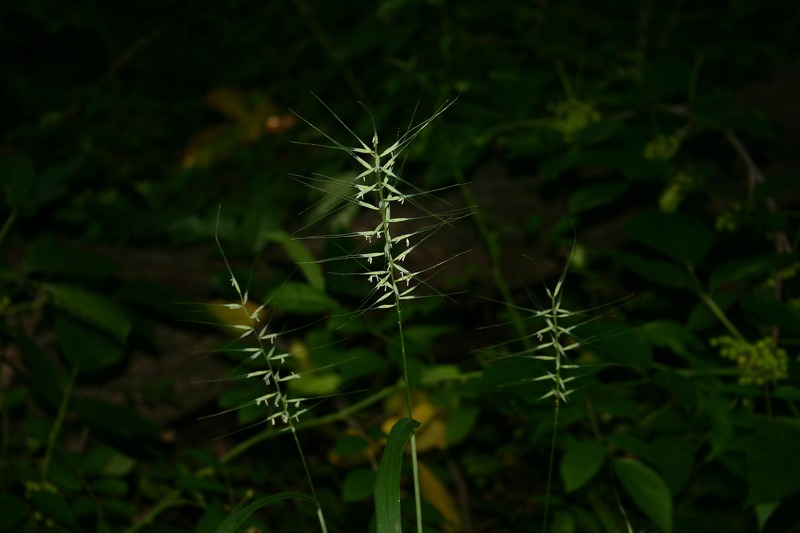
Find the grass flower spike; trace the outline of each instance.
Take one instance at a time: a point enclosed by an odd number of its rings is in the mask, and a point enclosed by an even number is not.
[[[468,214],[465,210],[453,209],[443,213],[433,213],[423,205],[422,200],[432,198],[430,192],[419,189],[401,177],[401,155],[424,129],[451,104],[446,103],[427,119],[411,127],[388,147],[382,149],[373,119],[373,135],[369,142],[362,141],[330,108],[326,107],[357,141],[357,147],[347,147],[313,125],[308,124],[333,144],[325,147],[346,152],[359,166],[359,173],[347,181],[333,180],[338,190],[350,192],[340,194],[335,210],[351,204],[371,215],[367,228],[343,234],[321,236],[321,238],[349,238],[360,239],[355,252],[323,261],[356,261],[364,268],[358,275],[364,276],[371,285],[368,297],[362,305],[361,312],[371,309],[395,309],[402,357],[402,373],[405,384],[407,418],[401,419],[396,426],[406,428],[402,431],[392,430],[386,449],[403,450],[406,438],[410,437],[418,532],[422,530],[422,519],[415,435],[413,431],[412,408],[404,334],[403,303],[424,296],[417,291],[421,285],[427,285],[427,276],[448,260],[413,271],[405,262],[410,254],[437,230]],[[379,496],[379,487],[384,483],[377,483],[375,492],[378,529],[399,527],[400,500],[394,496]],[[332,178],[316,177],[297,177],[308,185],[329,194],[329,189],[321,183]],[[399,476],[399,467],[394,469],[398,478],[386,483],[389,492],[395,495]],[[391,468],[382,463],[379,478]],[[384,462],[390,454],[384,453]]]
[[[268,303],[264,303],[253,310],[248,305],[248,290],[243,291],[217,238],[217,243],[229,274],[231,284],[239,298],[238,302],[223,304],[225,308],[231,311],[242,310],[242,323],[229,326],[241,332],[237,340],[253,339],[255,346],[232,348],[227,351],[244,353],[246,357],[244,364],[256,364],[260,361],[265,367],[261,369],[249,372],[238,378],[247,379],[259,379],[269,391],[249,402],[258,406],[262,405],[271,411],[264,420],[274,426],[280,421],[291,432],[306,475],[311,493],[311,499],[316,506],[321,531],[326,532],[327,528],[325,520],[296,430],[295,424],[308,409],[301,407],[306,398],[289,398],[287,382],[301,378],[300,374],[289,371],[281,375],[282,365],[291,354],[287,351],[281,351],[276,343],[279,334],[270,331],[268,320],[264,325],[260,325],[260,318]],[[295,494],[286,497],[308,500],[308,496],[301,494]],[[265,499],[264,504],[270,503],[273,499]],[[249,506],[250,513],[255,510]],[[236,514],[230,518],[235,519]]]

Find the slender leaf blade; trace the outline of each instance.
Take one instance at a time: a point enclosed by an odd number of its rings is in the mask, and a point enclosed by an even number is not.
[[[409,418],[402,418],[395,423],[390,432],[380,465],[374,491],[376,510],[377,533],[401,532],[400,478],[404,449],[415,428],[419,426],[419,422]]]
[[[301,501],[305,501],[317,506],[318,502],[312,497],[306,494],[294,492],[283,492],[262,498],[233,513],[218,526],[214,533],[235,533],[247,520],[254,512],[267,505],[287,499],[292,499]]]

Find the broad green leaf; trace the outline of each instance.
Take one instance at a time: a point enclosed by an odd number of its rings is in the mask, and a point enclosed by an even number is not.
[[[339,306],[335,300],[319,289],[309,284],[297,282],[288,282],[277,289],[271,292],[267,299],[270,305],[277,310],[289,313],[306,314],[312,314],[328,312],[335,309]]]
[[[348,472],[343,482],[342,491],[342,499],[346,502],[359,501],[367,498],[371,496],[373,492],[373,488],[375,484],[376,476],[372,470],[364,468],[357,468]]]
[[[381,461],[374,488],[374,494],[376,509],[376,515],[377,533],[402,532],[400,497],[400,478],[404,449],[415,428],[419,426],[419,422],[409,418],[402,418],[395,423],[390,432]]]
[[[41,289],[51,297],[54,306],[77,319],[84,321],[108,333],[120,343],[124,343],[130,331],[130,322],[120,307],[105,297],[81,288],[66,285],[46,283],[39,285]]]
[[[692,290],[695,287],[692,278],[686,270],[678,265],[671,262],[647,258],[631,253],[620,251],[614,251],[609,254],[616,259],[624,266],[636,274],[648,280],[669,288]]]
[[[276,243],[282,246],[284,250],[291,259],[295,261],[308,282],[311,286],[321,291],[325,291],[325,280],[323,270],[306,246],[283,231],[271,231],[264,234],[266,240]]]
[[[303,493],[289,492],[282,492],[277,494],[259,499],[243,508],[236,511],[232,514],[216,528],[215,533],[236,533],[239,529],[250,517],[255,512],[265,506],[282,500],[291,499],[310,503],[318,508],[318,502],[312,497]]]
[[[793,422],[781,422],[765,426],[751,438],[747,451],[747,460],[749,487],[747,502],[753,504],[776,502],[800,491],[800,461],[797,454],[800,449],[800,426]]]
[[[627,183],[623,182],[610,182],[612,183],[596,184],[587,186],[578,190],[571,195],[569,199],[569,210],[573,213],[589,210],[610,203],[622,194],[628,187]]]
[[[683,265],[699,265],[713,247],[716,233],[698,219],[690,215],[679,213],[657,213],[647,212],[634,217],[627,222],[626,227],[627,231],[631,237],[646,246],[661,253]]]
[[[59,346],[64,356],[73,368],[77,368],[81,372],[93,372],[107,368],[121,361],[125,355],[124,347],[103,332],[60,313],[55,316],[54,324]]]
[[[479,407],[469,406],[459,406],[448,413],[445,437],[447,445],[453,445],[459,443],[469,435],[474,427],[480,412]]]
[[[49,238],[44,238],[37,240],[28,247],[25,254],[24,267],[27,272],[63,275],[67,276],[92,279],[99,279],[111,277],[119,271],[119,265],[101,254],[85,250],[81,250],[60,244]]]
[[[564,483],[564,490],[568,493],[573,492],[581,487],[592,479],[597,473],[605,461],[606,453],[603,445],[595,440],[586,440],[577,443],[568,448],[561,462],[560,469],[561,476]]]
[[[654,522],[656,526],[666,533],[671,533],[673,521],[673,506],[671,493],[667,485],[661,477],[651,468],[634,459],[616,459],[613,463],[614,473],[622,486],[631,498],[642,511],[646,515]]]

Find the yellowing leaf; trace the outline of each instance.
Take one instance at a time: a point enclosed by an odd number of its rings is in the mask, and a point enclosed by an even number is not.
[[[453,532],[461,530],[461,518],[457,510],[455,500],[441,480],[422,462],[418,462],[420,486],[420,490],[423,498],[434,506],[448,522],[444,527],[444,531]]]
[[[421,424],[415,431],[418,453],[435,448],[445,449],[446,445],[446,424],[442,411],[428,402],[426,393],[416,392],[412,394],[412,418]],[[395,423],[406,415],[405,393],[398,393],[388,398],[385,403],[386,413],[394,415],[387,418],[382,425],[383,433],[388,434]]]
[[[204,102],[210,107],[233,121],[240,123],[247,123],[252,115],[246,103],[246,95],[240,90],[222,87],[211,90],[204,98]]]

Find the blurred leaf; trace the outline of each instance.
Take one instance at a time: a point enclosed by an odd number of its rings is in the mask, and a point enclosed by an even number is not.
[[[723,285],[734,282],[752,282],[759,283],[773,276],[782,268],[791,265],[794,259],[790,255],[782,254],[765,254],[741,258],[729,261],[712,273],[709,282],[709,289],[712,293],[718,290]]]
[[[0,411],[7,410],[11,410],[21,404],[26,397],[28,391],[27,387],[19,386],[15,387],[10,387],[0,393]]]
[[[365,438],[363,436],[350,434],[344,434],[337,441],[334,448],[334,452],[340,455],[355,455],[362,452],[369,447],[369,441]]]
[[[433,505],[446,520],[449,525],[444,527],[446,531],[461,531],[462,527],[460,516],[453,496],[444,484],[427,465],[420,461],[418,462],[419,472],[419,480],[421,496],[426,501]]]
[[[263,406],[256,405],[253,400],[256,396],[251,389],[235,388],[227,391],[220,396],[218,400],[219,407],[226,410],[235,410],[237,414],[237,419],[240,424],[248,424],[264,416],[265,412]]]
[[[763,114],[754,108],[747,105],[738,97],[729,90],[716,90],[698,96],[691,101],[689,107],[691,119],[698,126],[718,131],[725,131],[729,129],[747,132],[749,134],[762,139],[775,139],[775,130]]]
[[[34,394],[38,399],[55,409],[61,404],[63,387],[62,381],[51,362],[35,343],[19,330],[15,340],[22,353],[25,363],[30,373],[31,386]]]
[[[698,301],[692,309],[687,320],[687,327],[692,331],[700,331],[715,326],[719,324],[719,319],[704,302]],[[723,312],[727,312],[741,297],[738,293],[730,293],[720,292],[714,295],[714,300],[717,305]]]
[[[8,158],[0,159],[0,182],[5,184],[4,188],[7,200],[12,210],[25,217],[34,215],[42,208],[65,193],[68,189],[67,181],[73,176],[80,164],[81,158],[77,157],[65,163],[48,167],[40,174],[36,174],[33,163],[27,155],[16,155]]]
[[[471,406],[460,406],[448,412],[445,439],[448,446],[452,446],[460,442],[471,434],[481,410],[477,407]]]
[[[118,479],[112,479],[107,478],[96,480],[91,484],[93,491],[101,495],[117,497],[124,497],[128,492],[129,487],[127,483]]]
[[[773,325],[787,331],[800,331],[800,310],[795,306],[767,297],[769,298],[747,299],[743,301],[742,306],[746,313],[760,322],[767,325]]]
[[[104,333],[81,322],[59,313],[55,317],[54,324],[59,346],[63,354],[73,368],[78,368],[80,372],[94,372],[114,365],[122,360],[125,355],[124,347]]]
[[[584,440],[570,446],[566,451],[560,465],[560,472],[564,485],[565,492],[570,493],[580,488],[594,477],[605,462],[606,452],[602,444],[594,440]]]
[[[647,212],[634,217],[627,222],[626,227],[630,236],[642,244],[667,256],[684,265],[699,265],[714,245],[715,235],[713,231],[695,217],[680,213],[655,213]]]
[[[629,149],[621,148],[588,149],[576,150],[555,156],[543,161],[539,168],[539,173],[546,179],[552,180],[557,178],[563,173],[575,167],[586,166],[608,168],[619,172],[630,179],[645,179],[661,177],[667,173],[668,165],[662,161],[650,160],[643,157],[638,147]]]
[[[694,357],[693,354],[703,349],[704,345],[685,325],[673,320],[656,320],[647,323],[642,326],[640,330],[643,336],[650,344],[654,346],[667,348],[675,354],[690,360]]]
[[[570,195],[569,202],[569,210],[573,213],[589,210],[610,203],[626,191],[628,187],[627,183],[621,182],[610,182],[608,183],[592,185],[580,189]]]
[[[652,99],[661,98],[666,98],[674,96],[684,96],[688,90],[688,86],[691,79],[691,75],[692,65],[682,58],[676,57],[664,57],[660,58],[656,58],[647,65],[645,75],[645,81],[649,95]]]
[[[3,183],[3,187],[7,201],[11,209],[24,215],[29,215],[36,211],[34,207],[29,205],[29,198],[32,194],[36,183],[36,176],[33,163],[27,155],[18,155],[0,159],[0,183]]]
[[[108,476],[109,477],[122,477],[128,475],[136,465],[136,461],[130,457],[109,446],[101,445],[87,452],[82,458],[82,471],[84,474]]]
[[[0,531],[7,531],[11,528],[17,525],[30,515],[30,510],[26,503],[8,494],[0,494]]]
[[[771,502],[754,505],[758,521],[759,532],[763,531],[766,524],[769,519],[775,511],[779,506],[781,502]]]
[[[364,348],[354,348],[346,353],[346,358],[341,361],[337,367],[342,377],[343,383],[346,383],[361,377],[368,376],[385,369],[389,365],[389,361],[383,356],[374,351]]]
[[[793,421],[782,422],[766,425],[752,437],[747,447],[747,466],[749,486],[747,501],[750,504],[770,503],[780,501],[800,491],[800,462],[797,457],[800,446],[800,427]]]
[[[33,493],[28,497],[33,506],[46,517],[51,519],[60,524],[67,525],[74,529],[78,527],[74,514],[67,503],[59,494],[45,490],[40,490]]]
[[[115,275],[119,269],[119,265],[104,256],[104,255],[59,244],[47,237],[38,239],[27,247],[25,257],[24,264],[26,272],[52,274],[91,279],[103,279]]]
[[[116,291],[116,296],[121,300],[141,307],[152,313],[174,319],[188,319],[189,313],[179,303],[184,299],[165,285],[149,280],[141,279],[123,282]],[[197,319],[196,313],[192,312],[192,317]]]
[[[579,326],[576,330],[576,337],[589,349],[595,350],[605,355],[604,359],[612,361],[622,360],[625,364],[635,366],[641,371],[647,368],[652,362],[652,350],[640,331],[623,324],[605,324],[593,322]]]
[[[647,456],[648,461],[657,467],[673,494],[677,494],[680,490],[684,488],[691,478],[694,455],[694,450],[691,444],[682,436],[674,435],[661,435],[649,443],[649,450]]]
[[[80,288],[66,285],[47,283],[43,283],[39,287],[51,297],[55,307],[110,334],[117,342],[124,343],[130,331],[130,324],[122,309],[106,297],[97,294]]]
[[[375,484],[376,475],[372,470],[364,468],[356,468],[349,471],[345,477],[342,487],[342,497],[345,502],[359,501],[370,497],[373,492],[373,488]]]
[[[287,254],[298,266],[309,284],[313,287],[321,291],[325,291],[325,280],[322,268],[305,245],[293,238],[287,233],[280,231],[266,232],[265,235],[266,240],[281,245]]]
[[[614,473],[627,493],[636,504],[655,524],[659,528],[666,533],[671,533],[673,521],[673,506],[670,490],[662,478],[651,468],[634,459],[616,459],[613,463]]]
[[[384,450],[374,488],[374,496],[376,508],[376,517],[377,533],[386,533],[393,532],[398,533],[402,532],[400,497],[400,478],[404,449],[415,428],[419,426],[419,422],[409,418],[402,418],[395,423],[391,430]]]
[[[269,294],[267,300],[272,307],[277,310],[289,313],[306,314],[312,314],[328,312],[337,309],[338,303],[324,292],[313,286],[305,283],[295,282],[288,282],[283,285]]]
[[[666,287],[680,289],[693,290],[695,285],[693,280],[687,271],[674,263],[665,261],[646,258],[638,255],[622,251],[610,251],[610,255],[631,271],[645,279]]]
[[[70,411],[79,416],[86,422],[100,431],[104,431],[123,438],[138,437],[156,437],[160,431],[159,424],[131,409],[99,400],[84,398],[74,398],[70,403]]]

